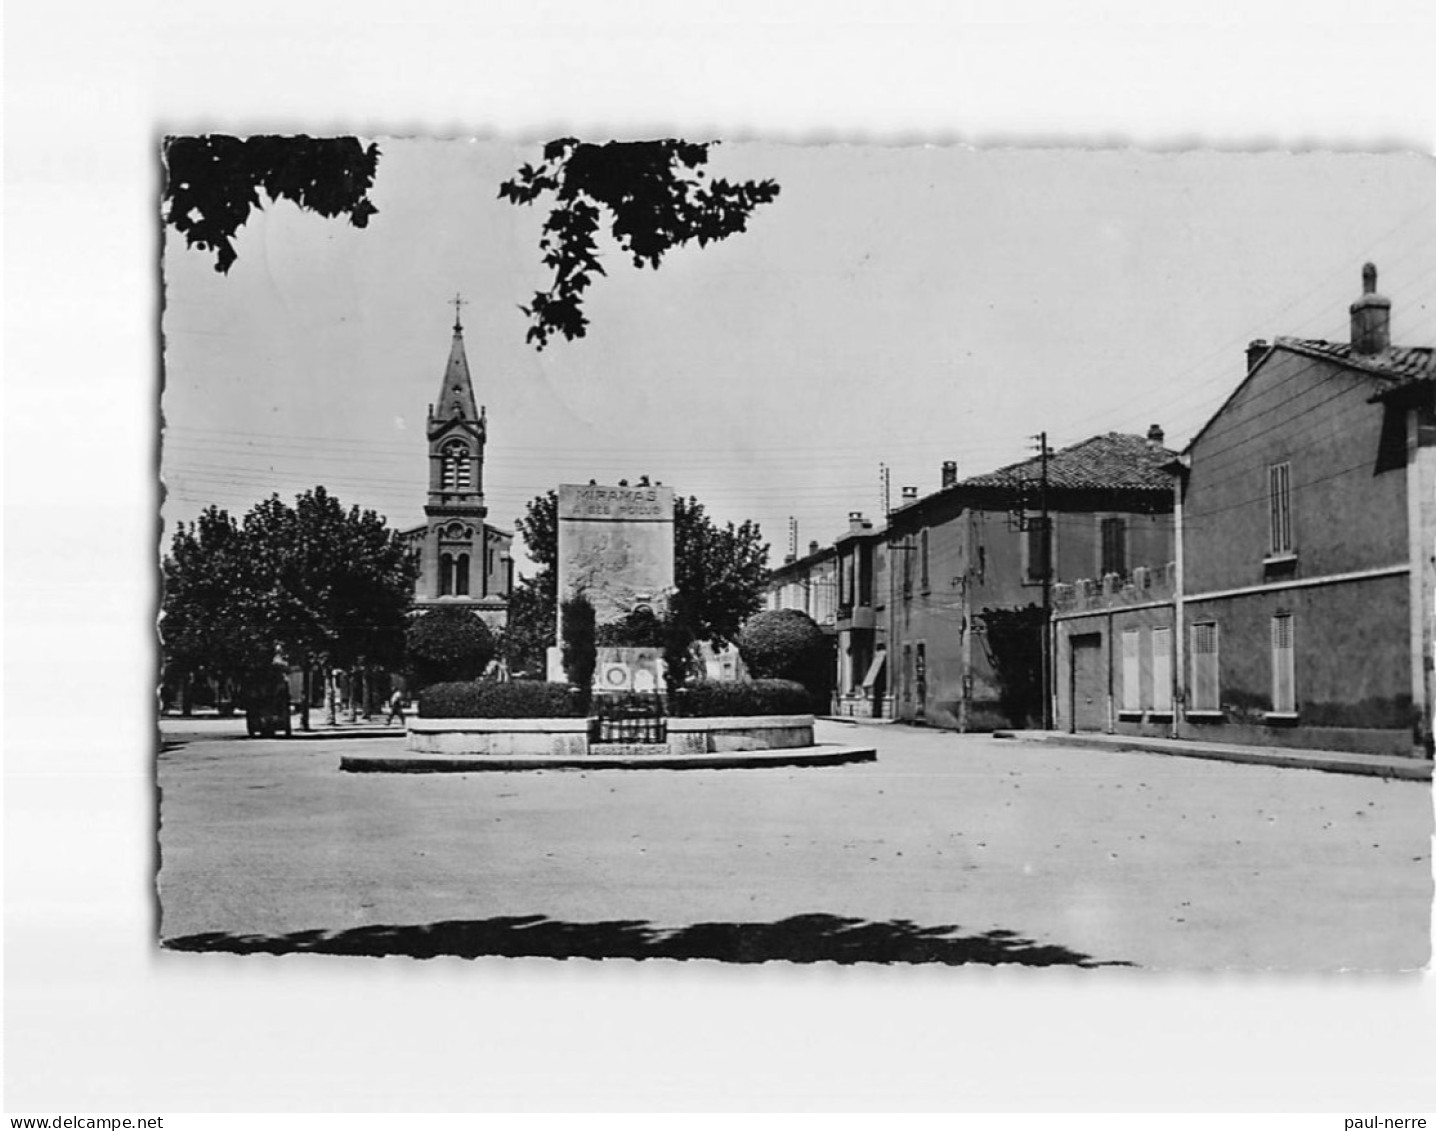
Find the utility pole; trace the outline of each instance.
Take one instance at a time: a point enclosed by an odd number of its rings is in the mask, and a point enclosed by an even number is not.
[[[1042,593],[1041,658],[1042,711],[1043,730],[1052,730],[1053,664],[1050,644],[1051,636],[1052,535],[1048,498],[1048,467],[1049,453],[1047,434],[1044,430],[1037,438],[1040,448],[1040,510],[1042,567],[1041,571]]]

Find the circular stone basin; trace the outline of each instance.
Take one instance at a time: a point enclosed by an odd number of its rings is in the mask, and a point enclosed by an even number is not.
[[[414,753],[475,755],[547,755],[570,757],[601,753],[607,744],[590,744],[588,718],[514,719],[436,719],[416,717],[409,720],[406,747]],[[812,747],[814,718],[812,714],[733,717],[668,718],[666,751],[675,755],[687,755]]]
[[[726,768],[788,765],[827,765],[876,759],[875,748],[814,744],[812,714],[733,717],[667,718],[665,743],[590,743],[588,718],[510,719],[442,719],[415,717],[408,721],[406,752],[401,754],[343,756],[340,768],[353,772],[471,772],[477,770],[640,768]]]

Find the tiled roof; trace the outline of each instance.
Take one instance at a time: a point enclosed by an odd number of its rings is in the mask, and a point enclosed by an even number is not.
[[[1429,347],[1392,347],[1377,355],[1363,355],[1354,353],[1349,343],[1310,339],[1278,337],[1274,344],[1308,355],[1323,358],[1385,378],[1402,383],[1410,380],[1436,378],[1436,349]]]
[[[1069,489],[1106,489],[1123,488],[1171,491],[1171,476],[1164,468],[1177,454],[1162,446],[1150,443],[1144,436],[1112,432],[1096,436],[1056,452],[1047,459],[1048,488]],[[1010,487],[1035,484],[1041,476],[1041,457],[1034,458],[960,481],[957,487]]]

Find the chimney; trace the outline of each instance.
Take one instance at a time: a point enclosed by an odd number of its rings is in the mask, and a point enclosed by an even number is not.
[[[1250,341],[1246,349],[1246,365],[1248,374],[1270,349],[1268,343],[1262,339]]]
[[[1350,307],[1351,323],[1351,348],[1354,353],[1364,356],[1372,356],[1386,351],[1390,345],[1390,300],[1376,293],[1377,270],[1374,264],[1368,263],[1363,266],[1363,295]]]
[[[903,504],[911,503],[916,501],[918,496],[918,488],[915,486],[905,486],[901,488],[901,500]]]
[[[1162,427],[1155,423],[1149,426],[1146,437],[1149,446],[1154,448],[1163,446],[1165,437]]]
[[[870,521],[864,518],[862,512],[858,511],[849,511],[849,532],[852,534],[858,534],[863,533],[871,529],[872,525]]]
[[[787,553],[784,558],[784,565],[791,564],[797,561],[797,556],[793,553]]]
[[[941,486],[945,489],[956,485],[957,481],[957,464],[955,460],[943,461],[942,467],[941,480]]]
[[[820,547],[820,544],[818,540],[810,540],[808,549],[808,553],[810,556],[817,553]]]

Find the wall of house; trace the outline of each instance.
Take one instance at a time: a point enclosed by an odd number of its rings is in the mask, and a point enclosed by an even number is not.
[[[1388,753],[1411,753],[1414,723],[1409,634],[1409,580],[1404,572],[1385,577],[1307,588],[1260,592],[1218,599],[1190,601],[1185,608],[1189,641],[1193,624],[1208,622],[1218,624],[1220,711],[1216,718],[1185,717],[1180,736],[1215,741]],[[1272,709],[1271,618],[1282,613],[1292,616],[1296,709],[1294,720],[1269,721],[1263,716]],[[1191,660],[1185,676],[1190,703]]]
[[[1059,587],[1054,618],[1054,653],[1056,704],[1054,726],[1067,731],[1096,730],[1111,733],[1159,737],[1171,737],[1178,690],[1175,671],[1174,611],[1170,570],[1148,570],[1143,566],[1126,585],[1111,589],[1090,583]],[[1074,661],[1080,641],[1096,645],[1095,663],[1100,672],[1100,711],[1078,709],[1085,672],[1074,670]],[[1138,645],[1137,679],[1133,698],[1126,696],[1123,638],[1127,632],[1136,632]],[[1167,674],[1165,703],[1157,693],[1157,674],[1161,666],[1155,652],[1163,652]],[[1165,629],[1165,639],[1154,637],[1153,629]]]
[[[1384,413],[1381,406],[1368,403],[1376,384],[1333,364],[1278,349],[1259,367],[1190,448],[1191,474],[1185,496],[1186,590],[1193,594],[1295,577],[1314,577],[1403,563],[1408,556],[1404,465],[1383,469],[1379,463]],[[1265,564],[1271,555],[1268,468],[1289,461],[1293,561]]]
[[[1183,737],[1271,745],[1410,753],[1413,739],[1411,595],[1403,422],[1369,400],[1379,386],[1372,380],[1332,363],[1277,348],[1252,374],[1190,448],[1191,473],[1184,500],[1186,626],[1208,621],[1219,626],[1220,710],[1212,717],[1188,714],[1180,729]],[[1272,719],[1272,616],[1292,615],[1296,718]],[[1269,467],[1289,463],[1290,551],[1274,553]]]

